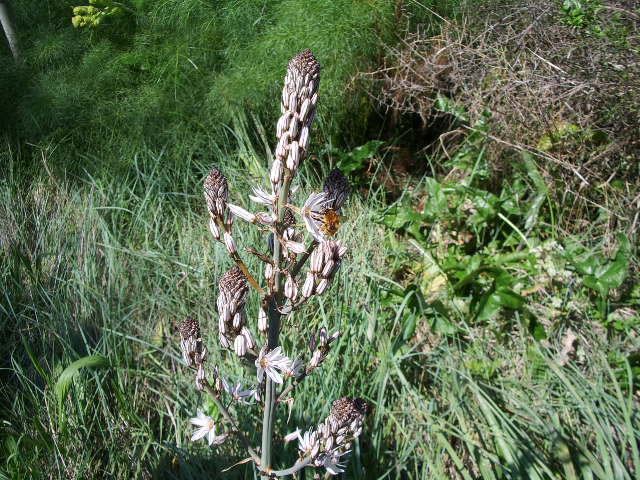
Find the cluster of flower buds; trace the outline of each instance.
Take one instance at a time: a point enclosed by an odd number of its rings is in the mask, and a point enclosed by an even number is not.
[[[205,379],[204,363],[207,357],[207,350],[202,341],[199,322],[191,317],[189,317],[180,324],[179,328],[181,339],[180,345],[183,358],[188,367],[195,368],[197,371],[195,383],[198,390],[202,390],[204,387],[203,383]]]
[[[282,94],[281,109],[282,115],[278,121],[276,134],[278,141],[275,153],[275,158],[272,166],[270,178],[273,185],[280,184],[284,167],[291,171],[295,171],[307,154],[309,145],[309,130],[316,113],[317,93],[319,82],[320,66],[313,54],[310,50],[305,50],[290,60]]]
[[[217,307],[219,315],[219,340],[223,348],[231,348],[233,345],[233,349],[238,356],[244,356],[249,349],[255,348],[255,343],[250,331],[246,326],[245,302],[248,289],[247,279],[239,267],[236,266],[227,271],[220,280],[219,285],[219,295],[217,301]]]
[[[284,440],[290,440],[297,437],[299,441],[300,458],[304,458],[310,456],[314,466],[319,467],[325,467],[328,473],[335,475],[344,471],[341,462],[342,457],[348,455],[351,449],[351,442],[361,434],[364,417],[368,409],[367,403],[360,398],[343,397],[333,403],[330,415],[320,424],[316,430],[310,430],[301,435],[299,430],[287,436]]]
[[[329,336],[326,328],[322,327],[318,335],[312,334],[309,344],[309,348],[312,354],[307,373],[309,373],[323,363],[330,351],[332,343],[339,338],[341,332],[337,331],[330,336]]]
[[[231,229],[234,216],[228,212],[228,183],[222,172],[214,166],[204,181],[204,194],[207,206],[210,216],[210,221],[209,225],[212,234],[216,240],[223,241],[229,252],[232,255],[237,253],[235,242],[231,234]],[[223,232],[220,231],[220,225],[223,229]]]
[[[341,456],[348,454],[351,448],[351,441],[356,438],[361,434],[364,417],[368,409],[368,404],[361,398],[354,398],[344,397],[335,401],[332,406],[330,414],[322,424],[318,427],[319,439],[321,446],[320,453],[315,460],[314,465],[321,466],[337,465]]]
[[[341,264],[341,259],[346,253],[347,247],[342,245],[340,241],[327,240],[320,243],[312,253],[310,259],[310,270],[307,274],[302,290],[302,295],[305,299],[310,297],[314,294],[321,295],[325,292],[328,287],[330,282]]]

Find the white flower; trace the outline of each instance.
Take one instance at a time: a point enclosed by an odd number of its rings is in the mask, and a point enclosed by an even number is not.
[[[248,222],[253,223],[256,219],[256,215],[239,206],[232,204],[228,204],[228,208],[235,216],[239,217]]]
[[[311,429],[302,434],[301,436],[298,432],[299,447],[298,447],[302,455],[311,454],[313,458],[317,455],[319,448],[318,436],[317,432]]]
[[[284,371],[292,361],[284,355],[283,356],[280,345],[266,354],[266,347],[262,348],[255,362],[257,369],[258,382],[262,382],[265,372],[269,378],[276,383],[282,384],[283,380],[282,376],[277,370]]]
[[[292,362],[283,369],[283,374],[288,377],[292,377],[297,378],[301,374],[304,369],[305,365],[302,361],[298,359],[294,359]]]
[[[306,227],[310,234],[319,242],[325,240],[325,235],[322,230],[323,224],[323,213],[325,209],[325,205],[331,201],[323,191],[319,193],[312,193],[305,202],[303,210],[303,219]]]
[[[332,452],[327,452],[322,460],[322,466],[326,469],[329,474],[333,475],[337,475],[344,472],[345,464],[342,462],[340,457],[349,453],[350,452],[346,452],[338,454],[334,451],[330,451]]]
[[[209,445],[215,444],[216,445],[223,443],[227,436],[226,434],[218,436],[215,435],[215,425],[212,418],[203,414],[200,410],[197,413],[197,417],[191,419],[190,423],[199,427],[193,434],[191,438],[192,441],[196,441],[206,436],[207,436]]]
[[[248,197],[254,202],[269,206],[271,205],[275,205],[276,201],[276,195],[268,193],[260,187],[253,187],[252,190],[254,194],[253,196],[251,195]]]
[[[239,381],[235,386],[230,385],[226,380],[222,379],[223,389],[228,393],[229,393],[234,400],[239,401],[243,403],[250,403],[246,399],[254,396],[255,390],[256,389],[242,390],[242,386]]]

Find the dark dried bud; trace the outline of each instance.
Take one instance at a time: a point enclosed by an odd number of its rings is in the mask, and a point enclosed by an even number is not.
[[[309,348],[312,353],[316,350],[317,342],[317,337],[316,333],[312,333],[310,339],[309,344]]]
[[[187,366],[200,368],[207,357],[207,349],[202,343],[199,322],[192,317],[188,317],[185,321],[180,324],[179,328],[181,339],[180,345],[183,358]]]
[[[326,204],[326,208],[339,211],[350,195],[350,186],[348,180],[339,168],[334,168],[328,175],[325,180],[323,190],[327,195],[328,203]]]
[[[228,184],[226,179],[219,169],[214,166],[204,181],[204,194],[208,210],[212,218],[217,218],[224,219],[224,216],[227,203],[228,193]]]
[[[296,221],[296,219],[293,213],[290,209],[286,208],[284,212],[283,221],[283,226],[287,228],[295,225]]]
[[[312,78],[320,73],[320,66],[316,58],[310,49],[305,49],[290,60],[289,64],[289,68],[298,70],[301,74],[309,74],[311,78]]]
[[[357,398],[353,399],[349,397],[344,397],[333,402],[330,416],[332,420],[336,425],[337,429],[345,427],[349,425],[356,420],[361,420],[368,410],[368,404],[361,398]]]
[[[200,329],[199,322],[192,317],[188,317],[180,324],[179,328],[182,340],[186,340],[192,337],[195,339],[199,339],[201,335],[200,334]]]
[[[225,302],[230,302],[235,299],[239,304],[243,304],[246,292],[248,291],[247,278],[239,267],[234,266],[222,276],[219,282],[220,294],[225,296]]]

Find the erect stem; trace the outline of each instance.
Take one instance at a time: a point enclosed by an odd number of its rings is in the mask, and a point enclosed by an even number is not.
[[[268,300],[268,315],[269,319],[268,332],[268,351],[272,350],[278,346],[281,314],[278,309],[278,302],[282,299],[280,270],[281,260],[281,243],[275,240],[273,255],[274,271],[273,288]],[[269,470],[271,463],[271,448],[272,444],[274,415],[276,406],[277,385],[267,375],[266,379],[265,400],[262,436],[261,467],[264,472]],[[278,193],[278,199],[276,209],[277,219],[276,226],[278,234],[282,234],[285,207],[289,193],[289,189],[292,178],[291,172],[287,168]],[[261,479],[267,480],[270,476],[261,473]]]

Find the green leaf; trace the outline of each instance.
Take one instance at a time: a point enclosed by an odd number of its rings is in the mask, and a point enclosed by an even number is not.
[[[411,314],[404,319],[403,338],[404,341],[407,341],[412,338],[415,332],[417,323],[417,315]]]
[[[507,288],[499,289],[494,292],[493,295],[502,307],[508,308],[514,310],[520,308],[524,303],[525,299],[523,297],[512,290]]]
[[[100,355],[90,355],[82,358],[74,362],[65,369],[60,375],[55,385],[54,389],[58,403],[61,407],[65,400],[73,380],[80,370],[84,368],[102,368],[110,366],[108,359]]]
[[[366,161],[373,157],[384,143],[383,141],[376,140],[372,140],[356,148],[350,152],[342,154],[337,166],[342,170],[345,175],[348,175],[353,172],[364,168]]]
[[[618,235],[620,246],[612,262],[608,266],[605,272],[600,275],[599,280],[607,289],[617,288],[621,286],[626,277],[628,272],[631,255],[630,243],[626,235],[622,234]]]

